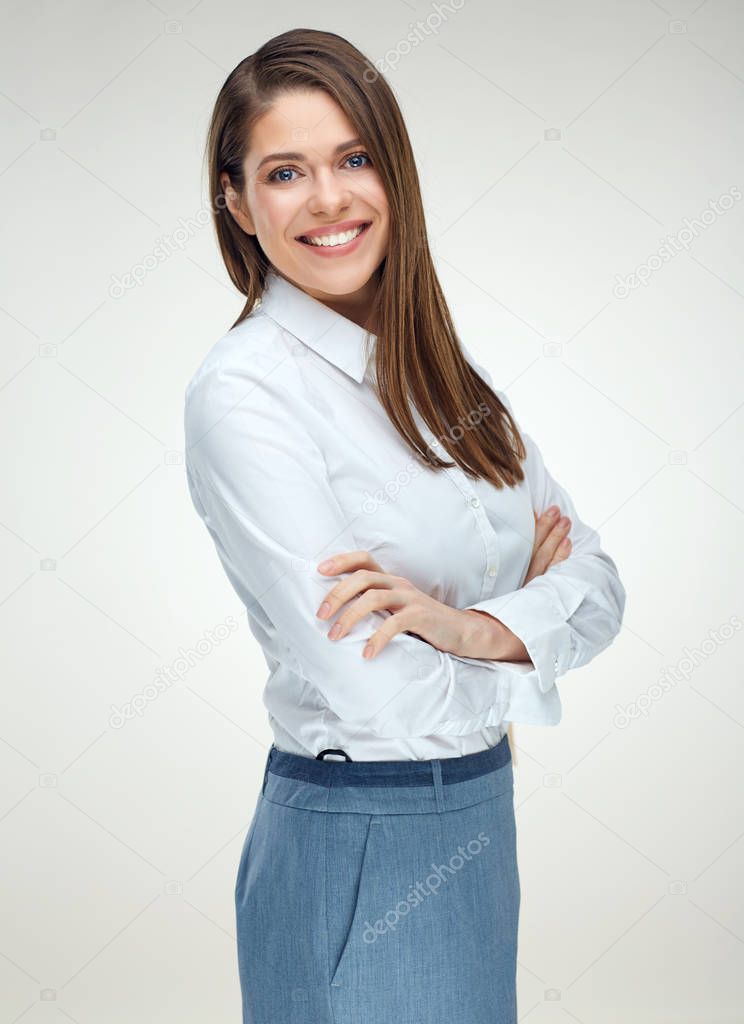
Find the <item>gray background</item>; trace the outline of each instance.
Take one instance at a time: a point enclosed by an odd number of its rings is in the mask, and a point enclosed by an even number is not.
[[[324,28],[348,37],[385,71],[401,102],[417,154],[436,264],[464,341],[511,397],[517,416],[618,565],[629,595],[623,632],[596,661],[560,680],[565,716],[559,728],[517,727],[517,814],[523,895],[518,975],[520,1017],[535,1022],[740,1022],[744,958],[742,750],[742,406],[744,299],[743,220],[743,174],[744,66],[741,7],[734,0],[465,3],[271,4],[27,0],[3,4],[0,166],[5,244],[0,288],[2,477],[0,627],[6,708],[0,729],[0,1012],[6,1021],[204,1022],[240,1020],[232,897],[235,871],[271,739],[261,698],[266,665],[185,490],[181,403],[185,382],[243,305],[224,273],[208,221],[202,162],[206,125],[216,93],[233,66],[270,36],[293,26]],[[140,714],[119,728],[111,711],[139,698]]]

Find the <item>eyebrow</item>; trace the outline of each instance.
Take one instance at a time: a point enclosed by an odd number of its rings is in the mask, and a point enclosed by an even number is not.
[[[256,167],[256,172],[266,163],[276,160],[291,160],[302,161],[306,159],[305,155],[301,153],[292,151],[278,152],[267,155],[262,159]],[[363,145],[362,139],[355,138],[337,145],[333,152],[334,156],[346,149],[355,145]]]

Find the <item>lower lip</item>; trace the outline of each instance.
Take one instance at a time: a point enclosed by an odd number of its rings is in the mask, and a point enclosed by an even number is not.
[[[319,246],[303,242],[298,239],[298,243],[304,248],[321,257],[330,258],[346,255],[351,253],[357,249],[368,232],[371,224],[364,228],[358,235],[349,242],[341,245],[333,246]]]

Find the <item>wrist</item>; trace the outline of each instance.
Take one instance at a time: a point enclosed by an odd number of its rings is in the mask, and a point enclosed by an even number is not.
[[[461,656],[491,660],[530,661],[530,656],[523,642],[502,622],[488,613],[479,609],[463,609],[465,616],[463,634]]]
[[[463,614],[463,633],[461,649],[458,653],[464,657],[488,659],[500,659],[504,657],[506,627],[499,620],[487,613],[474,609],[464,609]]]

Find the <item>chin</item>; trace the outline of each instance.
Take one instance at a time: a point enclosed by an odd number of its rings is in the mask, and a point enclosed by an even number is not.
[[[375,272],[376,268],[370,269],[349,268],[345,269],[330,267],[323,273],[316,273],[312,275],[304,274],[298,279],[302,286],[321,291],[329,295],[341,296],[351,294],[363,289]]]

